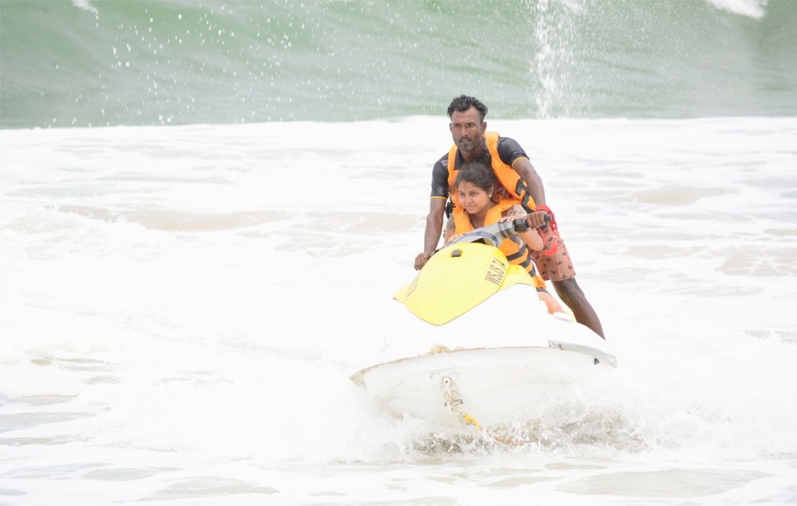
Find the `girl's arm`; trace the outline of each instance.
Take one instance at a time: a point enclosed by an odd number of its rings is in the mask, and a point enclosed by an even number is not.
[[[542,238],[536,229],[530,229],[517,235],[522,239],[522,240],[531,250],[538,251],[543,249],[544,243]],[[502,221],[515,219],[526,216],[527,214],[521,205],[515,205],[503,213]]]

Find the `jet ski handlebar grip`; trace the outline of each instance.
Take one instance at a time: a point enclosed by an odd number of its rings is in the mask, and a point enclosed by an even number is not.
[[[516,233],[520,233],[529,230],[530,227],[526,218],[520,218],[511,222]],[[543,227],[547,225],[552,219],[550,214],[546,214],[544,218],[544,223]]]
[[[521,233],[529,230],[529,224],[526,218],[521,218],[506,222],[499,222],[499,234],[506,238],[507,237]],[[547,213],[544,218],[545,223],[542,227],[544,228],[551,220],[551,216]]]
[[[528,221],[524,218],[519,218],[521,219],[513,220],[512,222],[515,232],[518,233],[527,231],[529,228]]]
[[[496,233],[502,237],[507,238],[528,230],[528,224],[525,218],[515,219],[517,220],[498,222],[494,225]]]

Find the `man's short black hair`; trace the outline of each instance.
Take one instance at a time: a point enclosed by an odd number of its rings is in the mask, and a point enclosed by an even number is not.
[[[453,99],[447,111],[449,118],[451,118],[454,112],[464,112],[468,110],[472,107],[476,108],[480,115],[480,121],[483,122],[488,110],[487,106],[474,97],[463,95],[460,96]]]

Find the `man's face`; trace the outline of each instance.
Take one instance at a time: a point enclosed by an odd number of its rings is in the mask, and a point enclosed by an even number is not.
[[[486,122],[481,122],[479,114],[475,107],[472,107],[465,112],[454,111],[451,117],[450,128],[454,142],[462,153],[466,156],[474,151],[479,152],[482,148],[484,130],[486,127]]]

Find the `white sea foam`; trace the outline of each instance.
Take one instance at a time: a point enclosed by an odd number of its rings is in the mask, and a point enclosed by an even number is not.
[[[395,419],[348,380],[362,346],[369,341],[394,290],[414,276],[411,262],[421,245],[432,163],[449,144],[445,120],[417,117],[388,122],[0,131],[0,280],[0,438],[6,458],[0,465],[0,493],[14,504],[149,502],[251,504],[347,504],[380,501],[525,504],[528,494],[554,502],[620,504],[789,502],[794,496],[793,468],[797,452],[797,324],[792,307],[797,294],[797,180],[794,171],[797,120],[755,118],[654,121],[605,120],[491,121],[489,126],[522,142],[545,182],[547,195],[576,264],[578,281],[598,311],[621,364],[614,373],[537,408],[538,422],[518,421],[514,433],[530,442],[521,448],[500,448],[467,432],[450,431],[413,419]]]
[[[77,7],[94,13],[96,14],[98,12],[96,7],[91,4],[90,0],[72,0],[72,4]]]
[[[710,4],[717,8],[731,13],[758,19],[762,18],[765,14],[768,0],[705,0]]]

